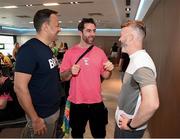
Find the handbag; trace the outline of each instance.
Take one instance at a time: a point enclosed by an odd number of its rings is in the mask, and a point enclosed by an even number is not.
[[[65,138],[66,137],[69,137],[70,131],[70,126],[69,122],[70,118],[70,108],[71,102],[68,100],[66,100],[66,102],[64,114],[63,120],[62,129],[64,133]],[[75,64],[77,64],[80,60],[82,58],[91,50],[92,50],[92,49],[94,45],[91,45],[80,57],[76,60]]]

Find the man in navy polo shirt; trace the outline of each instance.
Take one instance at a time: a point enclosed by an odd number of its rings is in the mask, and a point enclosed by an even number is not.
[[[56,124],[57,118],[58,120],[59,112],[60,94],[58,90],[59,80],[58,65],[56,60],[53,56],[53,54],[51,50],[48,45],[57,39],[57,35],[60,30],[57,13],[58,12],[48,9],[38,10],[34,17],[34,26],[37,33],[36,37],[31,39],[24,44],[23,44],[18,53],[16,60],[14,88],[20,103],[22,107],[26,113],[27,121],[28,121],[23,134],[23,137],[54,137],[55,133]]]

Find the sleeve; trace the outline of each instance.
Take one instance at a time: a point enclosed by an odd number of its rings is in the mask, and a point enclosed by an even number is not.
[[[144,86],[156,84],[156,79],[154,73],[150,68],[144,67],[139,69],[133,74],[133,76],[134,80],[139,84],[140,88],[144,87]]]
[[[18,53],[16,60],[15,70],[16,72],[20,72],[30,74],[32,74],[36,67],[36,63],[35,52],[32,50],[36,48],[25,46],[21,46],[25,48],[20,49],[20,51]]]
[[[71,68],[72,64],[71,65],[70,56],[71,58],[69,51],[67,51],[64,55],[63,60],[62,58],[62,63],[60,65],[60,72],[63,72]]]

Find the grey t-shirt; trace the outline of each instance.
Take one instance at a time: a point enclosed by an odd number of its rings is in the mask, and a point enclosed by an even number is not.
[[[119,106],[118,104],[120,110],[122,110],[126,113],[130,115],[132,115],[134,114],[137,102],[140,92],[141,88],[147,85],[149,85],[156,84],[156,80],[153,71],[149,68],[144,67],[139,69],[133,74],[132,75],[126,72],[124,77],[123,82],[121,89],[120,95],[118,101]]]
[[[130,62],[125,73],[123,80],[123,82],[118,100],[118,108],[119,108],[116,112],[115,116],[116,116],[123,113],[130,118],[133,118],[138,110],[141,103],[141,88],[145,86],[150,85],[156,84],[156,69],[154,63],[151,58],[147,53],[145,50],[140,50],[134,53],[135,54],[130,55]],[[139,130],[145,128],[145,126],[141,126],[143,127],[138,128]]]

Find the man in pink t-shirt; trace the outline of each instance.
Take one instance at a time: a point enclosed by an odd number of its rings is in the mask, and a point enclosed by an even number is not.
[[[84,53],[93,43],[95,38],[96,30],[96,24],[92,18],[83,18],[81,22],[79,23],[78,28],[81,38],[80,43],[75,45],[66,52],[63,59],[60,67],[61,77],[62,80],[70,80],[70,87],[68,100],[71,102],[70,115],[70,125],[72,129],[71,136],[74,138],[83,138],[83,136],[88,119],[89,121],[90,127],[93,138],[103,138],[106,136],[106,132],[105,127],[107,123],[107,112],[103,103],[101,93],[101,77],[107,79],[111,76],[111,72],[114,67],[112,63],[108,60],[104,52],[99,48],[95,46],[76,64],[75,63],[82,53]]]

